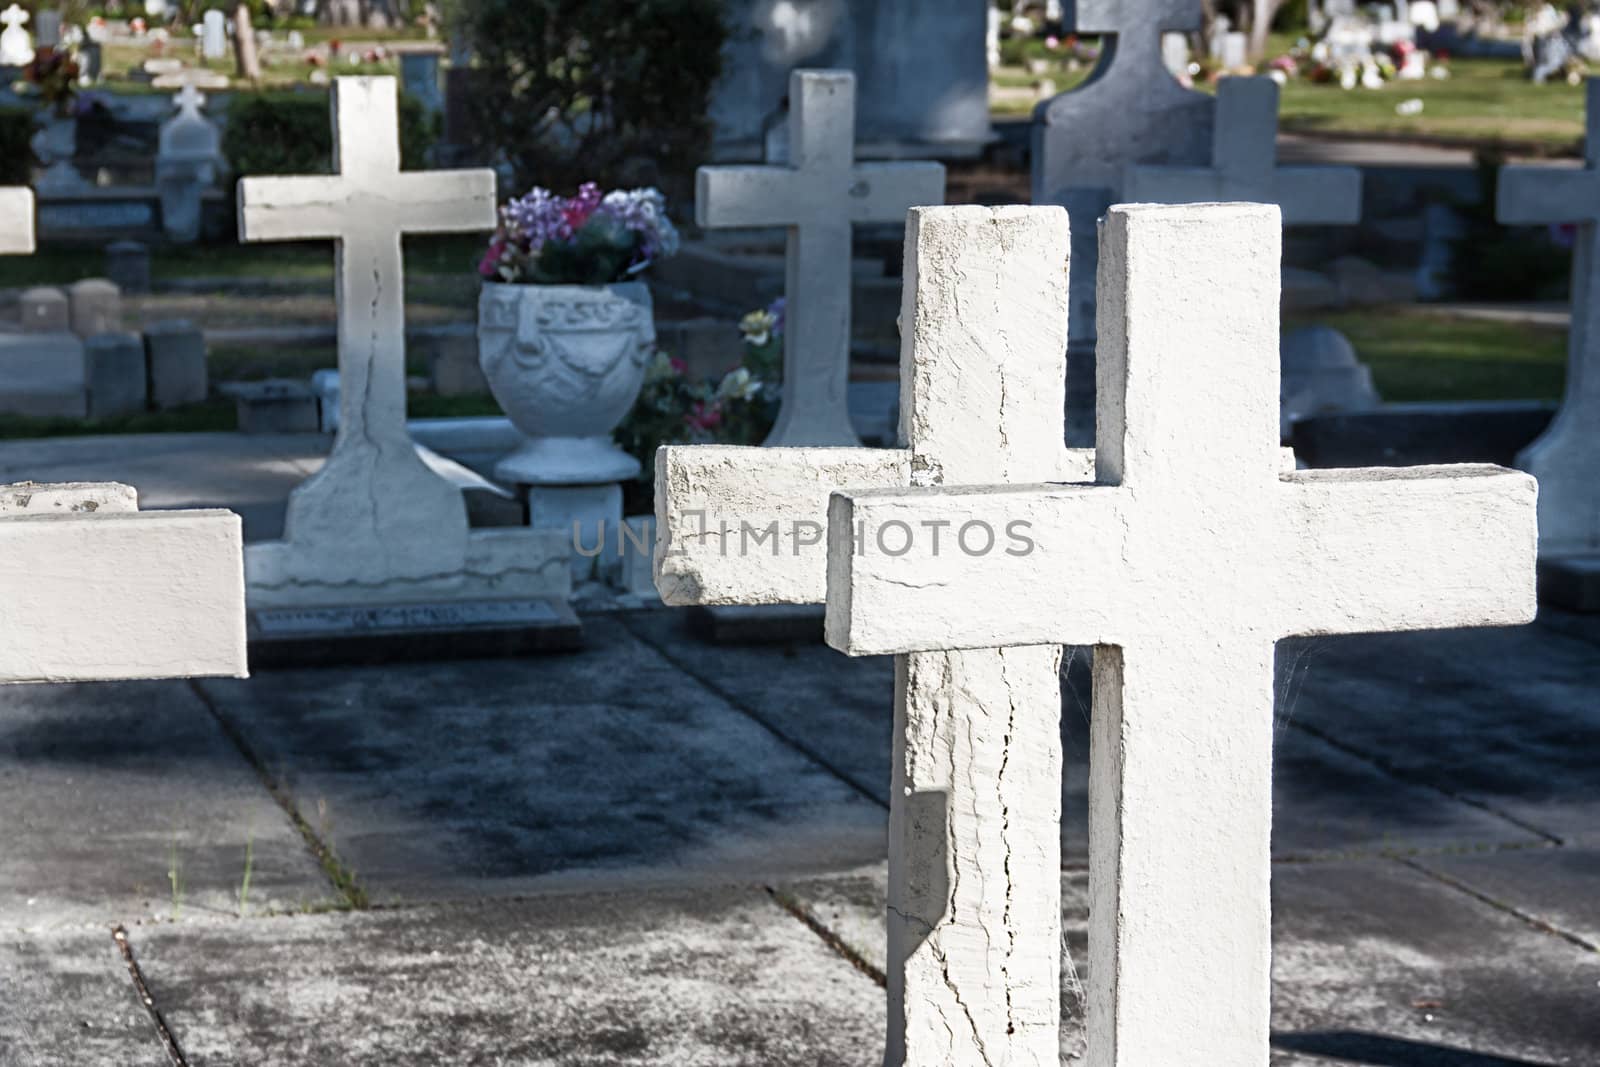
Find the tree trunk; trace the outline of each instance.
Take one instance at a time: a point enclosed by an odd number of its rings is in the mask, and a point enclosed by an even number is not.
[[[261,77],[261,69],[256,47],[256,42],[248,4],[241,2],[235,6],[235,45],[238,76],[257,84]]]
[[[1258,62],[1265,58],[1268,35],[1277,12],[1283,0],[1253,0],[1250,33],[1250,58]]]

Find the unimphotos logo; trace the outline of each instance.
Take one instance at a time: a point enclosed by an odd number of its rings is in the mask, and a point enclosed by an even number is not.
[[[1004,525],[1003,537],[989,522],[974,519],[961,522],[942,520],[921,520],[915,524],[900,520],[888,520],[869,529],[865,521],[858,522],[852,532],[853,552],[857,555],[879,554],[891,557],[905,556],[916,550],[933,557],[954,551],[976,558],[999,551],[1014,557],[1029,556],[1037,545],[1031,536],[1032,522],[1014,519]],[[715,542],[721,556],[782,555],[800,556],[806,548],[822,545],[827,531],[825,525],[811,520],[771,520],[763,524],[717,516],[715,521],[702,510],[690,510],[683,513],[692,528],[681,537],[699,543]],[[584,548],[575,522],[574,534],[579,553],[596,556],[605,542],[603,527],[594,549]],[[682,556],[687,554],[682,544],[668,544],[666,556]],[[627,550],[619,536],[618,553]]]

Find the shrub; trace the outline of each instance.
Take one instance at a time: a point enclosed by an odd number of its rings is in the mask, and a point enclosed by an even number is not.
[[[1499,152],[1485,149],[1476,158],[1480,194],[1474,203],[1456,205],[1465,222],[1465,235],[1454,242],[1449,275],[1456,297],[1467,300],[1512,301],[1562,299],[1566,296],[1571,263],[1570,251],[1551,238],[1562,236],[1561,228],[1513,228],[1500,225],[1495,214],[1500,168],[1504,161]]]
[[[227,127],[221,147],[235,176],[328,173],[332,171],[332,139],[328,97],[324,93],[290,92],[237,93],[230,106]],[[426,156],[437,137],[436,124],[419,102],[403,93],[400,99],[399,118],[402,167],[418,170],[426,165]]]
[[[34,129],[34,121],[31,109],[19,107],[0,108],[0,186],[17,186],[31,184],[31,165],[33,159],[30,144]]]
[[[608,186],[662,185],[675,200],[709,145],[708,97],[722,69],[722,48],[727,35],[723,0],[462,0],[462,18],[478,56],[474,80],[480,88],[470,103],[485,148],[502,153],[515,171],[515,184],[571,189],[588,180]]]

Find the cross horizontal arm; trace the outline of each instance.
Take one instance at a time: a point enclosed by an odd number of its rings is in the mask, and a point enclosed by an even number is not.
[[[220,511],[65,513],[0,519],[0,587],[7,591],[0,604],[0,682],[86,681],[189,676],[243,676],[247,673],[241,526],[236,514]]]
[[[34,199],[32,189],[25,187],[0,187],[0,254],[31,254],[35,247],[34,220]]]
[[[1278,636],[1409,630],[1484,625],[1516,625],[1531,621],[1535,615],[1536,482],[1527,474],[1491,466],[1461,466],[1295,472],[1282,483],[1288,499],[1280,541],[1293,555],[1284,564],[1282,583],[1294,596],[1279,599],[1291,616]]]
[[[1096,644],[1117,641],[1114,614],[1126,602],[1129,577],[1123,551],[1130,504],[1129,492],[1117,487],[1036,485],[998,488],[909,490],[835,493],[829,506],[826,635],[830,646],[852,655],[1029,645]]]
[[[243,241],[271,241],[309,239],[336,239],[375,228],[404,233],[460,232],[493,228],[496,219],[494,174],[489,169],[439,172],[398,173],[375,187],[367,188],[337,176],[305,176],[243,179],[240,183],[240,236]]]
[[[801,222],[798,201],[805,191],[806,184],[797,172],[789,168],[771,165],[701,167],[697,170],[695,202],[696,223],[703,228],[787,226]]]
[[[909,483],[910,452],[897,449],[845,448],[774,448],[698,445],[659,448],[656,461],[657,540],[655,563],[657,588],[668,605],[767,604],[819,604],[825,600],[827,556],[825,533],[829,494],[839,489],[895,487]]]
[[[935,162],[883,162],[857,164],[852,173],[847,205],[852,223],[903,222],[910,208],[944,205],[947,175],[944,166]]]
[[[241,242],[263,242],[310,239],[335,239],[353,230],[349,186],[339,176],[318,176],[243,178],[239,183],[239,234]]]
[[[1281,205],[1283,225],[1351,224],[1360,220],[1362,187],[1361,173],[1357,168],[1320,166],[1276,168],[1260,181],[1208,167],[1131,166],[1125,176],[1124,197],[1131,203],[1263,202]]]
[[[1496,210],[1498,222],[1514,225],[1562,223],[1600,218],[1600,173],[1587,169],[1562,166],[1506,166],[1499,171]]]

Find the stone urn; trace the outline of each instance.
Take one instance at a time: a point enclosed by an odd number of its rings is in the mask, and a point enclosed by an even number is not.
[[[494,396],[526,441],[497,464],[494,475],[502,482],[527,485],[592,485],[631,479],[640,473],[640,464],[617,445],[610,435],[635,404],[655,341],[651,296],[644,282],[630,282],[601,286],[484,283],[480,298],[478,333],[480,363]]]

